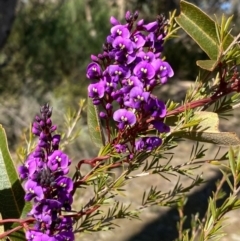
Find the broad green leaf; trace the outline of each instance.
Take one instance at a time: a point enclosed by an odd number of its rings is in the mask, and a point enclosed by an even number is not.
[[[218,63],[218,61],[216,60],[199,60],[198,59],[197,64],[200,68],[210,71],[213,71],[216,67]]]
[[[101,147],[105,145],[105,143],[103,131],[101,123],[99,118],[99,114],[98,107],[94,105],[93,106],[92,99],[90,98],[88,98],[87,109],[87,119],[90,136],[93,142],[97,147]]]
[[[200,124],[196,127],[194,127],[190,130],[183,130],[171,133],[175,136],[178,136],[184,138],[194,140],[201,142],[204,142],[211,143],[223,146],[233,146],[240,145],[240,140],[236,134],[232,132],[220,132],[218,128],[219,126],[219,119],[218,114],[211,112],[196,112],[195,114],[195,118],[197,119],[201,119],[201,120]]]
[[[19,218],[22,216],[22,212],[25,206],[24,195],[25,194],[20,181],[9,152],[5,131],[0,124],[0,212],[3,219],[15,218]],[[9,236],[12,241],[16,240],[17,241],[21,240],[25,240],[25,236],[23,230],[21,230],[9,235]],[[4,226],[5,231],[13,228],[17,224],[7,223]]]
[[[237,54],[240,50],[240,48],[236,40],[228,31],[229,24],[231,20],[231,16],[227,21],[223,15],[222,20],[221,26],[212,19],[205,13],[200,9],[194,5],[185,1],[181,1],[180,5],[181,9],[181,14],[175,18],[176,21],[182,28],[200,47],[209,57],[211,61],[207,61],[201,60],[197,62],[197,65],[202,68],[211,71],[216,67],[221,57],[225,54],[224,51],[227,50],[230,45],[235,46],[235,51]],[[240,62],[240,58],[238,55],[234,56],[232,54],[232,57],[238,65]],[[220,38],[219,31],[223,37],[224,38]]]
[[[177,23],[183,28],[202,49],[209,57],[210,59],[214,60],[219,58],[219,54],[220,50],[218,46],[218,39],[215,27],[215,22],[205,13],[197,7],[194,5],[185,1],[181,1],[180,5],[181,9],[181,12],[179,16],[175,18]]]

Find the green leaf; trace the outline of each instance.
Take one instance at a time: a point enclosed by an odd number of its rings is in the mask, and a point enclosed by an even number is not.
[[[3,219],[20,218],[22,215],[23,210],[25,206],[24,196],[25,194],[20,181],[9,152],[5,131],[0,124],[0,212]],[[9,235],[9,236],[12,241],[16,240],[25,240],[24,230],[20,230],[13,233]],[[16,224],[6,223],[4,226],[5,231],[11,229],[16,226]]]
[[[194,116],[194,118],[198,119],[202,119],[199,125],[190,129],[191,130],[182,130],[175,132],[172,133],[172,135],[201,142],[204,142],[211,143],[223,146],[235,146],[240,145],[240,140],[236,134],[231,132],[220,132],[218,128],[219,126],[219,118],[217,113],[211,112],[196,112]]]
[[[203,69],[210,71],[213,71],[216,67],[218,65],[218,61],[216,60],[198,60],[196,63],[198,64],[196,65]]]
[[[104,135],[103,132],[102,126],[99,118],[99,114],[98,107],[94,105],[93,106],[92,99],[90,98],[88,98],[87,109],[87,119],[90,136],[94,144],[99,148],[105,145]]]
[[[222,21],[220,25],[212,19],[205,13],[200,9],[194,5],[185,1],[181,1],[180,5],[181,9],[181,14],[175,18],[176,21],[182,28],[200,47],[205,53],[209,56],[210,60],[201,60],[197,61],[197,65],[202,68],[211,71],[216,67],[219,62],[221,57],[225,57],[228,53],[223,51],[233,48],[231,57],[238,65],[240,62],[240,58],[239,54],[240,48],[238,44],[237,45],[238,38],[234,38],[229,32],[229,27],[232,17],[225,19],[225,16],[222,17]]]
[[[220,50],[218,46],[218,39],[215,27],[215,22],[205,13],[197,7],[194,5],[185,1],[181,1],[180,5],[181,9],[181,14],[177,17],[175,19],[178,24],[185,30],[200,47],[209,57],[211,60],[215,60],[219,58],[219,54]]]

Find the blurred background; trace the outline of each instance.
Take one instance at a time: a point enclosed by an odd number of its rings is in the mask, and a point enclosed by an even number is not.
[[[157,15],[162,13],[168,16],[169,11],[176,9],[179,14],[179,0],[6,0],[0,0],[0,122],[6,130],[11,152],[15,153],[17,147],[23,143],[23,131],[29,128],[34,116],[39,110],[40,106],[48,102],[53,108],[53,119],[61,126],[64,114],[71,108],[77,108],[79,99],[86,98],[88,81],[85,76],[85,70],[90,60],[90,55],[99,53],[111,26],[109,22],[110,16],[114,16],[123,22],[126,10],[134,11],[138,9],[140,17],[152,22]],[[207,58],[201,50],[183,31],[178,31],[179,37],[171,40],[166,44],[164,53],[175,72],[175,76],[164,90],[164,99],[171,98],[178,100],[184,97],[185,90],[195,78],[198,73],[198,69],[195,64],[196,60]],[[178,220],[177,213],[161,215],[159,210],[152,209],[143,216],[145,221],[140,226],[140,222],[135,223],[130,227],[128,222],[120,231],[118,236],[114,235],[114,240],[153,240],[173,240],[176,230],[171,229],[172,223]],[[195,4],[213,17],[219,18],[223,13],[227,16],[234,14],[232,26],[234,34],[238,33],[240,28],[240,0],[192,0],[188,1]],[[84,114],[80,124],[82,130],[81,134],[70,151],[72,156],[77,160],[96,155],[97,149],[93,147],[89,138],[86,122],[86,114]],[[155,176],[153,179],[145,179],[144,183],[134,183],[130,187],[137,191],[129,193],[129,201],[138,202],[136,197],[137,192],[159,181]],[[112,233],[98,236],[94,237],[99,240],[112,240]],[[187,150],[186,144],[178,150],[183,156],[178,156],[176,163],[183,158]],[[211,191],[203,190],[203,197],[204,201]],[[169,189],[170,186],[161,180],[161,185]],[[144,229],[143,225],[153,220],[157,219]],[[227,240],[240,240],[240,233],[237,239],[228,238]],[[201,201],[201,194],[197,194],[197,199]],[[81,240],[95,240],[87,237]],[[190,209],[199,205],[194,203]],[[165,233],[166,237],[158,238]],[[124,228],[131,228],[126,232]],[[235,120],[237,126],[239,121]],[[170,215],[172,219],[168,222]],[[153,233],[152,237],[149,233]]]

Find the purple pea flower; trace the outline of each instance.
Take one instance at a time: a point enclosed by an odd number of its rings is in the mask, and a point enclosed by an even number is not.
[[[60,232],[55,236],[57,241],[66,241],[64,240],[70,241],[74,241],[74,236],[72,231],[62,231]]]
[[[122,38],[128,39],[130,37],[130,33],[127,27],[122,25],[117,25],[111,28],[111,34],[114,39],[119,36],[124,37]]]
[[[71,194],[66,192],[67,191],[59,191],[58,198],[58,200],[62,203],[62,207],[65,208],[66,211],[71,211],[71,205],[73,201],[72,195]]]
[[[163,101],[159,100],[160,99],[150,97],[147,104],[146,103],[144,107],[146,111],[150,113],[152,117],[157,117],[161,118],[165,117],[165,116],[167,112],[166,107]]]
[[[86,75],[88,79],[96,79],[100,78],[100,77],[102,73],[101,72],[101,68],[99,64],[95,63],[90,63],[87,68],[87,73]]]
[[[117,51],[130,54],[133,53],[133,44],[131,40],[129,39],[125,39],[125,38],[118,36],[120,37],[118,37],[114,40],[112,44],[113,48],[115,48]]]
[[[145,36],[140,32],[138,32],[134,34],[131,38],[132,42],[134,43],[134,47],[135,49],[139,49],[143,47],[145,44]]]
[[[130,76],[129,78],[125,79],[122,80],[123,87],[121,89],[124,94],[128,94],[132,88],[136,86],[142,88],[143,88],[143,83],[135,76]]]
[[[173,76],[174,74],[174,73],[170,65],[166,62],[159,59],[155,61],[151,64],[153,65],[156,72],[156,75],[160,80],[162,84],[166,83],[166,82],[168,78]]]
[[[125,105],[130,107],[136,109],[140,108],[142,104],[147,102],[148,99],[150,94],[149,92],[145,92],[141,87],[133,87],[131,90],[129,95],[130,99],[124,103]]]
[[[56,241],[60,240],[55,238],[56,237],[50,236],[41,232],[32,230],[28,230],[26,233],[26,235],[27,241]]]
[[[127,126],[131,126],[135,124],[136,122],[136,117],[134,113],[125,109],[120,109],[116,111],[115,111],[113,115],[113,119],[118,122],[120,123],[118,125],[119,129],[123,129]]]
[[[113,91],[117,89],[117,83],[112,81],[112,79],[109,74],[106,74],[106,76],[104,76],[103,80],[105,92],[107,93],[111,93]]]
[[[133,70],[133,72],[140,80],[145,79],[149,80],[153,78],[155,75],[155,70],[153,66],[149,63],[145,61],[141,61],[141,62],[137,64]]]
[[[66,154],[59,150],[57,150],[53,152],[48,156],[48,160],[47,164],[49,168],[52,172],[54,172],[58,171],[64,173],[62,174],[67,174],[69,171],[68,165],[69,166],[71,162]]]
[[[26,189],[25,199],[26,201],[30,201],[34,198],[38,201],[42,200],[44,197],[44,195],[42,187],[38,185],[38,183],[29,179],[25,184],[25,191]]]
[[[152,63],[155,59],[155,54],[152,52],[148,52],[140,51],[137,55],[137,57],[140,57],[142,61],[147,61],[145,62]]]
[[[136,140],[135,147],[137,151],[151,151],[156,148],[160,146],[162,142],[162,140],[158,137],[142,137],[144,138],[140,138],[137,142]]]
[[[88,93],[89,97],[97,99],[99,99],[103,98],[104,94],[104,82],[100,81],[100,82],[92,84],[91,83],[88,87]]]
[[[129,69],[128,68],[124,66],[114,65],[110,65],[107,69],[109,73],[112,78],[112,81],[117,83],[120,80],[124,78],[129,78],[131,73]]]
[[[67,177],[58,177],[56,180],[56,185],[58,189],[59,187],[59,190],[63,190],[69,193],[73,190],[73,183],[72,179],[71,179]]]
[[[160,132],[161,133],[166,133],[170,132],[170,127],[168,126],[164,123],[162,121],[154,120],[155,121],[151,121],[151,123],[154,127],[154,128]]]

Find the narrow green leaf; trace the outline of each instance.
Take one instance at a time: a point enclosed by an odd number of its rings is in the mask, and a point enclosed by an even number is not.
[[[24,196],[25,194],[20,181],[9,152],[6,135],[4,129],[0,124],[0,213],[2,214],[2,218],[5,219],[16,218],[20,218],[25,205]],[[23,230],[21,230],[9,235],[9,236],[12,241],[16,240],[25,240],[25,236]],[[6,230],[12,229],[15,225],[11,223],[6,223],[3,228]]]
[[[229,151],[228,155],[229,153],[229,162],[232,173],[234,176],[236,173],[236,164],[235,160],[234,153],[233,149],[230,147]]]
[[[202,111],[204,112],[196,112],[194,117],[197,119],[201,119],[201,121],[199,125],[189,130],[180,130],[182,131],[173,132],[172,135],[184,138],[201,142],[211,143],[216,144],[222,146],[236,146],[240,145],[240,140],[236,134],[237,133],[229,132],[220,132],[218,128],[219,126],[219,118],[217,113],[211,112],[206,112]]]
[[[102,126],[99,118],[99,114],[98,107],[94,105],[93,106],[92,99],[88,98],[87,109],[87,119],[90,136],[94,144],[99,148],[105,145],[104,135],[103,132]]]
[[[187,32],[200,47],[207,54],[211,60],[215,60],[219,58],[219,54],[220,50],[218,46],[218,38],[216,32],[215,26],[215,22],[205,13],[197,7],[194,5],[185,1],[181,1],[180,5],[181,9],[181,14],[177,17],[175,18],[177,23]]]

